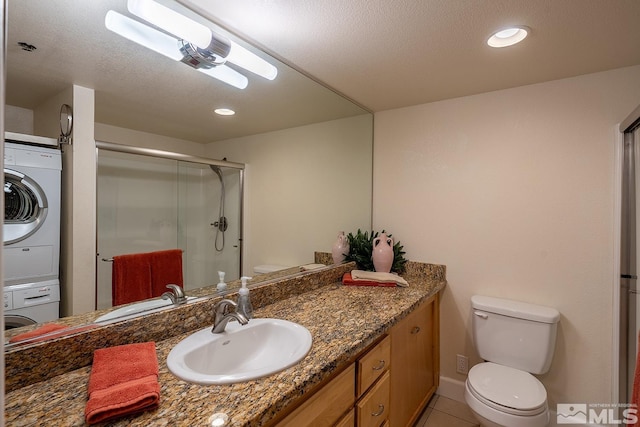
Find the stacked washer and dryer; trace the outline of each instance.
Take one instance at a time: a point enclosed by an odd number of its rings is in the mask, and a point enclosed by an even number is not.
[[[5,214],[3,226],[4,261],[3,268],[5,329],[59,319],[60,284],[59,279],[60,228],[61,182],[61,153],[55,139],[6,132],[4,151],[4,180]]]

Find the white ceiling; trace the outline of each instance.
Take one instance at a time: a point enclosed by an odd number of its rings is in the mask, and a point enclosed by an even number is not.
[[[182,0],[216,21],[256,42],[261,46],[373,111],[378,111],[491,91],[640,64],[640,0],[241,0]],[[493,31],[509,25],[526,25],[532,30],[530,36],[520,44],[509,48],[491,49],[484,42]]]
[[[177,0],[197,12],[374,112],[640,64],[640,0]],[[104,29],[104,13],[111,8],[126,14],[126,0],[8,0],[7,104],[32,109],[73,84],[96,89],[96,121],[99,122],[203,143],[363,114],[362,110],[278,61],[279,77],[272,82],[249,75],[249,86],[244,92],[218,82],[178,62],[173,62]],[[488,47],[484,41],[496,29],[515,24],[531,27],[531,36],[517,46],[497,50]],[[239,113],[231,119],[211,115],[213,107],[232,107]],[[19,40],[37,45],[37,50],[28,54],[17,46]],[[168,5],[173,0],[157,0]]]
[[[273,82],[245,72],[250,82],[246,90],[239,90],[207,76],[180,62],[170,60],[107,30],[104,23],[106,12],[111,9],[127,15],[126,0],[8,0],[7,68],[6,104],[35,111],[50,99],[75,84],[95,90],[95,122],[203,143],[272,131],[362,114],[364,110],[347,101],[332,91],[272,58],[267,58],[278,67],[278,76]],[[204,19],[169,0],[158,0],[205,24]],[[238,113],[232,117],[220,117],[211,112],[218,107],[232,108]],[[38,48],[31,52],[23,51],[17,42],[26,42]]]

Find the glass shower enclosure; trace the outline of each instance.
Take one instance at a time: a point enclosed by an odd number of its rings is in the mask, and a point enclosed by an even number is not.
[[[621,202],[620,259],[619,322],[620,340],[619,349],[619,371],[618,386],[619,402],[631,402],[633,390],[637,356],[639,352],[638,343],[640,331],[640,289],[638,285],[638,269],[640,265],[640,253],[638,244],[640,240],[640,129],[640,105],[621,125],[620,129],[623,134],[622,159]]]
[[[107,143],[98,143],[97,184],[97,248],[96,309],[111,308],[112,258],[117,255],[132,254],[179,248],[183,251],[183,273],[185,290],[214,285],[218,282],[218,271],[225,271],[227,281],[239,278],[242,267],[242,216],[243,164],[194,157]]]

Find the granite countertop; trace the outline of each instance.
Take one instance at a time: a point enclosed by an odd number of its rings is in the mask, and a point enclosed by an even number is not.
[[[231,426],[266,426],[277,413],[300,398],[303,394],[344,367],[392,326],[414,309],[418,304],[443,289],[446,282],[442,279],[408,275],[407,279],[411,286],[407,288],[361,287],[347,287],[335,283],[255,309],[255,317],[274,317],[296,322],[308,328],[313,337],[313,345],[308,355],[298,364],[279,373],[260,379],[243,383],[219,386],[202,386],[181,381],[167,370],[166,359],[170,349],[191,333],[179,335],[156,343],[161,389],[160,405],[157,409],[100,425],[127,426],[191,426],[208,425],[207,420],[214,413],[222,412],[229,415]],[[5,418],[7,425],[16,426],[50,425],[83,426],[90,366],[81,368],[13,391],[5,395]]]

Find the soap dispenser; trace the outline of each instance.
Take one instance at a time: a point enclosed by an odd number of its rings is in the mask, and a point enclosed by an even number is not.
[[[253,308],[250,299],[249,294],[249,290],[247,287],[247,281],[251,279],[251,277],[244,276],[240,278],[242,284],[240,289],[238,290],[239,296],[238,304],[237,308],[237,312],[244,315],[248,319],[253,318]]]
[[[221,271],[218,271],[219,278],[219,282],[217,285],[217,290],[219,291],[226,290],[227,286],[228,285],[224,282],[225,278],[225,272]]]

